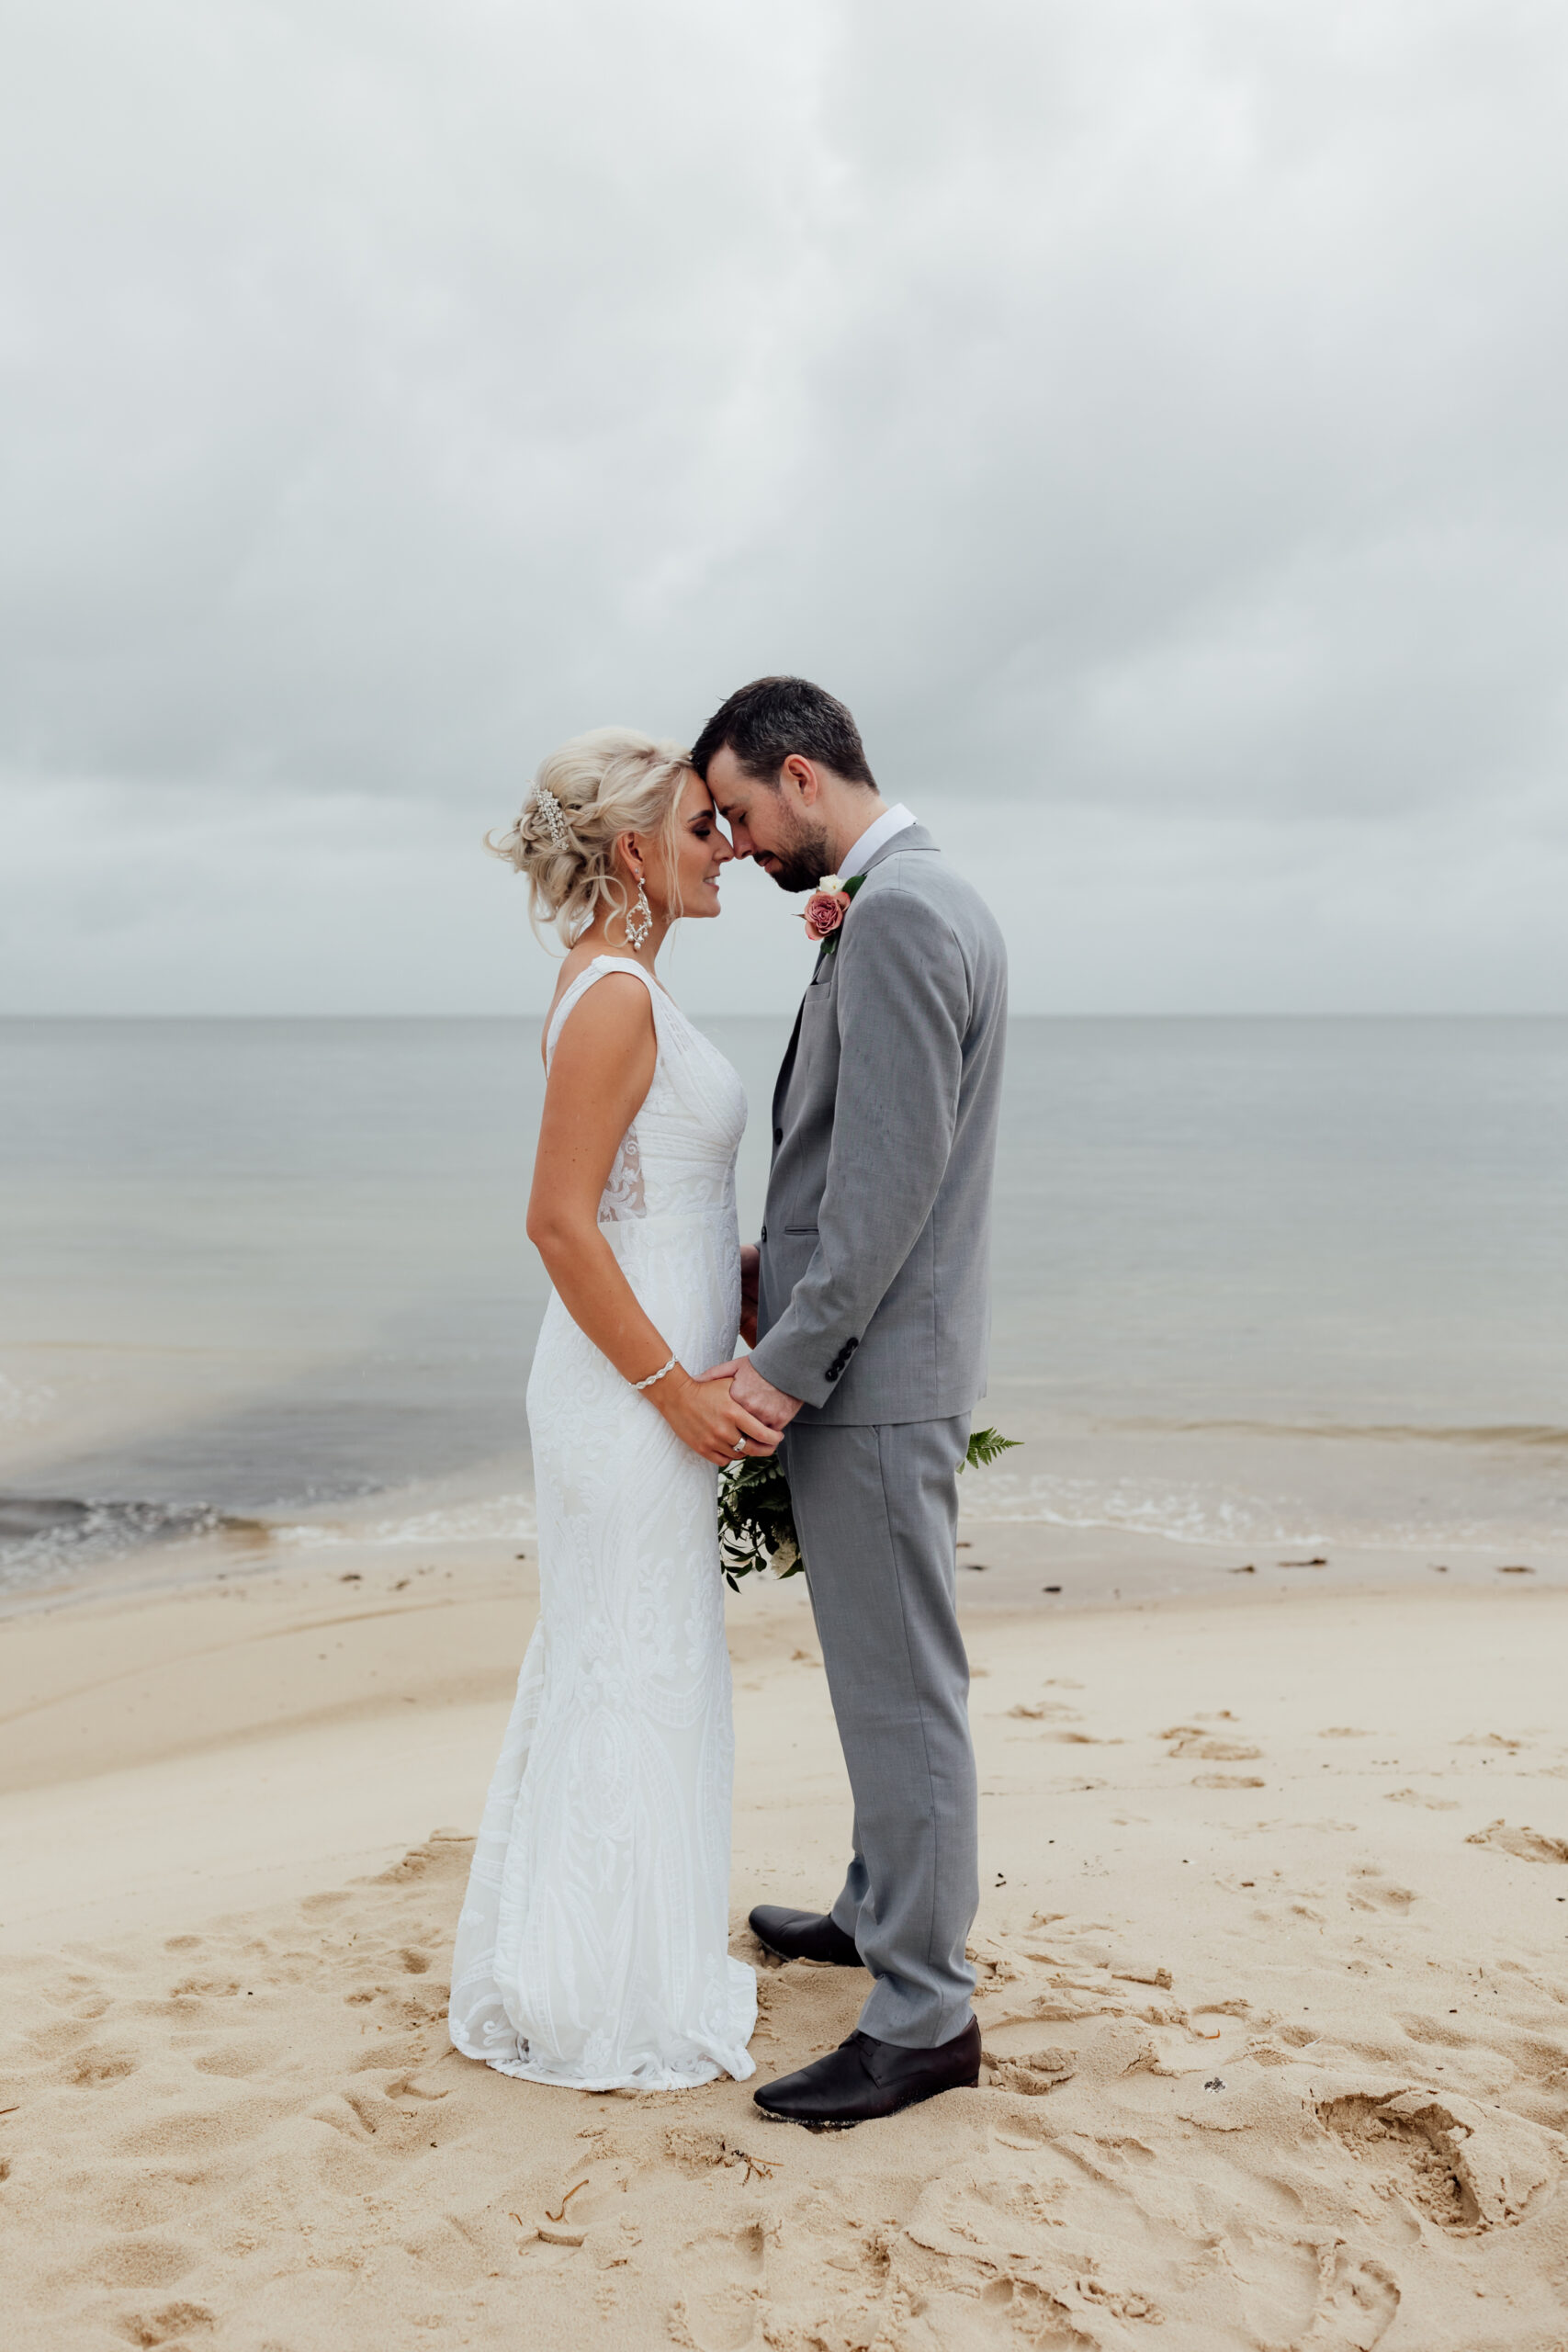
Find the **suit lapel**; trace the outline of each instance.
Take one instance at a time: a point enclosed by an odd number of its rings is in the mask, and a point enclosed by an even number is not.
[[[900,831],[872,855],[862,874],[852,878],[852,898],[868,875],[890,856],[911,851],[936,851],[937,845],[927,830],[917,823]],[[773,1090],[772,1125],[775,1129],[781,1125],[781,1114],[797,1048],[806,1001],[803,997]],[[820,948],[808,988],[818,984],[824,963],[829,960],[827,942]],[[840,938],[841,932],[831,936]]]
[[[936,851],[937,845],[928,831],[917,823],[902,829],[872,855],[864,868],[846,886],[852,899],[867,877],[888,857],[908,851]],[[841,928],[823,942],[812,977],[813,985],[818,980],[824,965],[837,950],[835,943],[843,935]]]
[[[782,1110],[792,1071],[799,1037],[805,1001],[803,997],[775,1083],[772,1104],[772,1127],[775,1132],[780,1125]]]

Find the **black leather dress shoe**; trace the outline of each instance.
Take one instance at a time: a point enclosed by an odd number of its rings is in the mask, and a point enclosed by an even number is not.
[[[787,1960],[805,1959],[833,1965],[855,1967],[863,1966],[854,1940],[828,1916],[761,1905],[751,1911],[748,1922],[760,1941],[771,1951]]]
[[[848,2129],[866,2120],[884,2118],[951,2089],[977,2085],[981,2055],[981,2037],[977,2021],[972,2020],[963,2033],[938,2048],[908,2049],[885,2042],[857,2030],[834,2052],[755,2092],[753,2100],[766,2114],[816,2130]]]

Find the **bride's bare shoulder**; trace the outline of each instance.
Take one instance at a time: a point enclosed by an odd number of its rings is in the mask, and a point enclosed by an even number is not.
[[[577,999],[556,1035],[552,1067],[563,1076],[575,1066],[589,1064],[602,1068],[656,1045],[655,1018],[648,987],[637,974],[611,964]],[[576,963],[569,956],[545,1023],[542,1044],[547,1046],[560,1007],[582,976],[601,957],[585,954]]]
[[[570,949],[561,962],[555,989],[545,1018],[544,1028],[546,1036],[565,996],[602,952],[592,945],[580,945]]]

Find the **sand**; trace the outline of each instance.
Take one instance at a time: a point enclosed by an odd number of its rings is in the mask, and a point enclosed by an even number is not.
[[[1375,1592],[1220,1579],[1213,1593],[1082,1610],[972,1606],[985,1888],[975,1939],[987,2065],[982,2086],[851,2134],[814,2135],[762,2119],[741,2085],[670,2096],[589,2098],[507,2080],[451,2053],[444,2031],[445,1973],[478,1810],[532,1611],[529,1563],[479,1544],[247,1562],[224,1580],[34,1610],[6,1626],[0,1794],[0,2109],[7,2343],[45,2352],[336,2352],[455,2346],[777,2347],[788,2352],[987,2347],[1558,2352],[1568,2346],[1568,1734],[1562,1714],[1568,1590],[1540,1578],[1410,1582]],[[760,2075],[788,2070],[851,2030],[861,1992],[853,1973],[765,1961],[743,1925],[751,1902],[827,1899],[842,1864],[848,1805],[812,1626],[798,1582],[731,1601],[739,1743],[733,1948],[761,1966]]]

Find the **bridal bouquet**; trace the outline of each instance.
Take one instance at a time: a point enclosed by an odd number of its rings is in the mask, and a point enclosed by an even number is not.
[[[789,1487],[781,1460],[775,1455],[762,1459],[739,1461],[721,1472],[718,1482],[718,1521],[721,1564],[729,1587],[738,1591],[739,1577],[771,1566],[778,1579],[797,1574],[805,1565],[793,1515]],[[1022,1442],[1009,1440],[992,1428],[972,1433],[961,1468],[987,1465]]]

